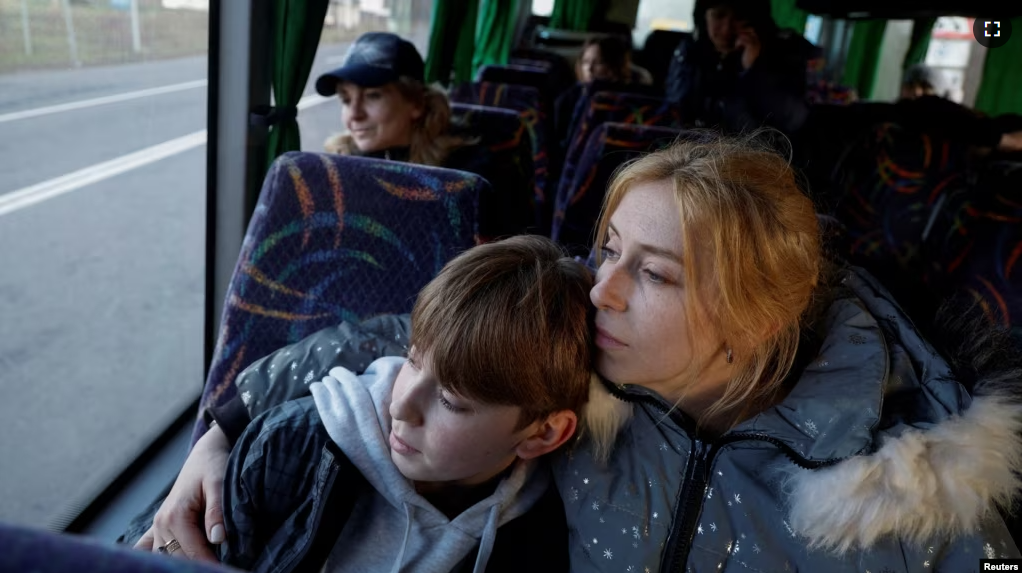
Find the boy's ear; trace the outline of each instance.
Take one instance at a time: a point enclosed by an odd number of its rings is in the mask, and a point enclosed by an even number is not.
[[[530,425],[533,429],[529,435],[518,444],[515,451],[518,457],[525,460],[535,458],[555,450],[571,438],[575,432],[578,420],[576,414],[569,410],[563,410],[551,414],[545,419]]]

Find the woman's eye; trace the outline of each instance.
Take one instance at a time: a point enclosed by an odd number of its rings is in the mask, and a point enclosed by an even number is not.
[[[607,259],[615,259],[619,256],[618,252],[606,245],[600,249],[603,257]]]
[[[377,100],[381,98],[382,96],[381,92],[373,91],[369,91],[364,94],[366,99],[373,100]]]
[[[647,276],[650,281],[657,284],[664,284],[668,280],[663,276],[649,270],[644,270],[644,272]]]
[[[342,97],[341,100],[342,104],[346,106],[350,105],[350,98],[344,97]]]

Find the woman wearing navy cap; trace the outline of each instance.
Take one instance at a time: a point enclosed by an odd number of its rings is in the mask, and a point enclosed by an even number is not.
[[[424,84],[424,62],[417,50],[410,42],[390,33],[372,32],[360,36],[349,50],[341,67],[319,77],[316,82],[316,91],[323,96],[339,95],[342,103],[342,121],[347,132],[332,136],[324,143],[327,151],[340,154],[352,154],[411,162],[443,167],[452,151],[471,142],[466,139],[449,133],[451,113],[446,94]]]
[[[525,232],[534,222],[531,185],[508,176],[507,168],[477,144],[478,138],[451,123],[451,111],[446,94],[424,83],[424,61],[414,46],[397,35],[381,32],[370,32],[359,37],[349,50],[341,67],[319,77],[316,83],[317,92],[326,97],[337,93],[342,102],[342,121],[347,132],[331,136],[324,144],[328,152],[347,155],[358,155],[463,170],[482,176],[490,182],[492,188],[480,197],[478,228],[483,240]]]

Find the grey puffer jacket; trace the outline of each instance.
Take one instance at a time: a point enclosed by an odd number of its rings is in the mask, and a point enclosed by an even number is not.
[[[846,271],[817,330],[822,333],[819,352],[802,370],[784,400],[711,442],[696,438],[691,421],[654,393],[639,387],[607,385],[610,394],[591,399],[588,422],[612,410],[625,411],[607,464],[594,461],[594,441],[585,438],[555,461],[555,476],[569,518],[572,571],[656,572],[710,572],[789,571],[830,572],[977,571],[980,558],[1018,558],[1020,554],[994,504],[1006,504],[1020,495],[1020,374],[1016,368],[977,382],[970,393],[871,276],[856,269]]]

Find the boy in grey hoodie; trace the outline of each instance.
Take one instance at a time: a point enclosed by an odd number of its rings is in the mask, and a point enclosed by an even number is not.
[[[590,273],[549,240],[534,236],[520,236],[472,248],[451,261],[420,293],[412,313],[409,358],[387,357],[374,361],[362,375],[336,367],[321,381],[310,385],[312,396],[289,402],[254,419],[236,443],[229,462],[224,501],[227,539],[220,549],[222,562],[254,571],[401,572],[567,571],[567,531],[562,505],[541,457],[563,445],[573,434],[590,386]]]

